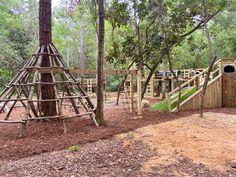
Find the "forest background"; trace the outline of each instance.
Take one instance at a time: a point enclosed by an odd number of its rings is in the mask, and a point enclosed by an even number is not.
[[[148,72],[154,68],[157,70],[162,70],[161,62],[165,62],[168,69],[168,62],[163,52],[167,43],[170,45],[171,55],[175,69],[187,69],[206,68],[209,64],[207,42],[202,25],[197,26],[201,21],[201,1],[196,0],[107,0],[105,4],[106,17],[105,34],[105,68],[127,69],[130,64],[134,63],[132,68],[136,68],[136,64],[141,64]],[[95,0],[61,0],[57,6],[53,6],[53,41],[63,57],[68,66],[78,68],[96,68],[97,54],[97,33],[98,17],[96,4]],[[38,0],[0,0],[0,7],[0,88],[6,85],[24,63],[34,53],[38,46]],[[209,0],[205,2],[207,14],[210,18],[208,22],[208,26],[213,46],[216,52],[217,58],[235,58],[236,54],[236,1],[216,0]],[[108,86],[106,91],[116,91],[119,83],[122,78],[114,75],[107,78]],[[166,36],[163,32],[164,29]]]

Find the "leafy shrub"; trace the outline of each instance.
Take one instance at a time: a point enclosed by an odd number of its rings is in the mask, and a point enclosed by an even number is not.
[[[69,147],[68,146],[68,150],[72,152],[75,152],[80,150],[80,145],[73,145]]]

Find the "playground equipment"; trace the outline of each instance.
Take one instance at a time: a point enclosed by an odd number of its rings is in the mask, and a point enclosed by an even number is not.
[[[98,124],[95,119],[95,107],[86,93],[82,88],[79,82],[76,81],[76,80],[64,63],[62,58],[59,53],[56,49],[52,43],[47,46],[41,46],[33,56],[24,66],[6,87],[0,95],[1,98],[0,103],[4,103],[0,110],[2,112],[9,102],[14,102],[13,103],[3,120],[0,120],[0,123],[20,123],[21,125],[19,136],[21,137],[24,136],[27,121],[40,120],[45,120],[54,119],[61,120],[63,124],[64,132],[67,132],[65,121],[66,119],[79,117],[86,116],[90,116],[93,122],[98,126]],[[45,85],[51,85],[55,94],[54,98],[48,99],[42,98],[42,93]],[[53,105],[51,103],[55,103],[56,115],[44,115],[44,112],[42,110],[42,104],[46,102],[50,103],[48,109],[50,113]],[[10,116],[13,110],[17,103],[21,103],[24,109],[23,115],[19,115],[16,117],[12,117]],[[67,115],[65,109],[62,109],[63,101],[64,103],[67,99],[74,110],[74,114]],[[50,63],[50,67],[42,67],[42,59],[46,54]],[[45,74],[49,74],[52,78],[52,82],[42,81],[41,77]],[[84,108],[79,110],[79,106],[80,107]]]
[[[142,114],[141,99],[141,79],[139,78],[143,77],[141,75],[141,68],[137,70],[117,70],[105,69],[104,71],[104,75],[128,75],[130,76],[129,85],[129,96],[130,108],[130,112],[134,113],[134,102],[135,104],[134,97],[134,90],[135,78],[137,75],[137,104],[138,114],[140,115]],[[72,74],[81,75],[96,75],[96,70],[94,69],[86,69],[72,68],[74,69],[70,69],[70,71]],[[87,86],[87,87],[91,87],[88,83]],[[84,86],[86,85],[84,84],[83,84]]]
[[[236,64],[236,59],[232,58],[227,58],[225,59],[221,59],[216,62],[215,63],[211,72],[209,81],[206,92],[205,97],[204,108],[216,108],[224,106],[231,107],[236,107],[236,74],[235,70]],[[209,68],[207,68],[181,85],[181,89],[189,85],[193,88],[194,87],[196,88],[196,92],[193,94],[180,104],[179,110],[190,110],[199,109],[201,98],[202,87],[204,82],[204,79]],[[179,89],[178,87],[167,94],[168,98],[169,111],[176,111],[177,107],[173,107],[173,103],[177,101],[178,97],[174,96],[178,93]],[[183,97],[188,92],[183,92],[182,95]]]
[[[153,75],[148,85],[146,90],[145,97],[153,98],[156,97],[165,97],[165,95],[175,89],[177,86],[176,82],[177,82],[173,75],[170,71],[156,71]],[[174,71],[176,74],[179,80],[182,84],[186,82],[197,75],[197,74],[201,73],[204,69],[200,68],[198,69],[192,69],[178,70]],[[146,81],[147,76],[145,74],[144,77],[142,79],[142,83]]]

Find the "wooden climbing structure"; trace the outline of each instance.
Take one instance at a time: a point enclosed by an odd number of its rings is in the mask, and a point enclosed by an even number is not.
[[[84,116],[89,116],[98,127],[98,123],[95,119],[95,107],[79,83],[70,72],[56,48],[52,42],[51,17],[51,0],[39,0],[39,48],[30,60],[25,63],[24,67],[20,69],[18,73],[0,94],[1,99],[0,100],[1,107],[0,112],[2,112],[6,106],[10,106],[4,118],[0,120],[0,123],[20,123],[21,125],[19,136],[23,138],[27,122],[35,120],[49,120],[54,119],[61,120],[63,124],[64,132],[67,132],[65,121],[66,119]],[[22,115],[17,115],[17,117],[10,116],[16,104],[21,104],[23,107]],[[73,114],[65,109],[63,109],[63,103],[70,104],[74,110]]]
[[[236,58],[227,58],[225,59],[221,59],[216,62],[215,63],[211,72],[205,96],[204,108],[209,108],[230,107],[236,107]],[[194,110],[199,109],[201,98],[202,89],[204,81],[208,68],[206,68],[201,72],[196,75],[181,85],[181,89],[187,87],[190,89],[195,87],[196,91],[180,104],[179,110]],[[175,95],[180,91],[178,87],[167,94],[168,98],[169,111],[176,111],[177,109],[174,105],[178,98]],[[184,96],[188,93],[182,90],[182,96]]]
[[[53,44],[49,44],[48,46],[41,46],[33,56],[18,73],[6,87],[0,95],[1,98],[0,103],[4,103],[0,110],[1,112],[8,103],[13,102],[8,112],[3,120],[0,120],[0,123],[18,123],[22,124],[19,135],[21,138],[24,134],[26,123],[33,120],[43,120],[54,119],[61,120],[63,124],[64,129],[65,133],[66,131],[65,119],[72,118],[84,116],[90,116],[93,122],[98,126],[98,125],[95,119],[95,108],[93,104],[90,99],[80,85],[80,84],[74,77],[66,66],[58,52]],[[52,102],[56,103],[56,115],[51,116],[45,115],[42,109],[42,105],[46,102]],[[54,98],[46,99],[42,98],[42,92],[44,87],[49,85],[52,86],[55,94]],[[10,116],[16,104],[21,103],[24,109],[24,114],[15,118]],[[67,116],[65,109],[63,109],[63,103],[67,102],[73,107],[74,113]],[[42,67],[42,59],[44,55],[48,56],[50,65],[47,67]],[[52,82],[43,82],[41,78],[43,74],[49,74],[52,78]],[[48,109],[51,110],[51,107]]]

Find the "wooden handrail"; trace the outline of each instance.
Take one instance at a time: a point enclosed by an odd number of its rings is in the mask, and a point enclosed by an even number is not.
[[[194,81],[197,77],[201,76],[207,72],[208,70],[208,68],[205,69],[200,73],[195,76],[186,82],[181,85],[181,89],[188,84]],[[168,93],[169,94],[171,95],[175,93],[179,90],[179,87],[177,87],[177,88]],[[220,63],[221,61],[221,59],[218,60],[218,61],[214,63],[213,67]]]
[[[202,90],[202,88],[200,89],[192,95],[187,99],[185,100],[181,103],[180,104],[181,107],[183,105],[186,104],[186,102],[187,102],[191,99],[196,95],[200,93]],[[212,84],[222,76],[222,74],[219,74],[219,75],[208,83],[208,87],[209,86]],[[174,109],[175,110],[169,110],[174,112],[176,110]]]
[[[191,78],[191,79],[184,83],[180,86],[182,90],[184,86],[186,86],[192,82],[193,82],[197,79],[203,77],[207,72],[209,68],[209,67],[203,70],[203,71]],[[168,94],[167,92],[168,106],[170,112],[172,109],[171,107],[173,100],[171,100],[171,96],[177,92],[179,91],[179,87],[176,88],[170,92]],[[219,71],[219,75],[221,75],[221,65],[222,59],[219,59],[218,61],[214,63],[213,67],[216,66],[218,67],[213,71],[212,70],[211,75],[212,77],[215,73]],[[211,76],[211,79],[210,83],[215,80],[215,78],[214,80]],[[217,77],[218,79],[218,76]],[[200,86],[200,83],[199,84]]]

